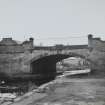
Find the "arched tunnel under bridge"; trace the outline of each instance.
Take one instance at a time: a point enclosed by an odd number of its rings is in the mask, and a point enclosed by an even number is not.
[[[57,72],[56,67],[56,63],[64,59],[71,57],[79,57],[85,59],[86,59],[85,56],[80,55],[76,54],[68,53],[70,54],[58,54],[60,53],[57,54],[47,55],[37,58],[39,59],[34,58],[36,59],[33,58],[30,64],[31,69],[31,73],[34,74],[38,75],[39,77],[42,81],[43,82],[47,82],[54,79],[56,76]]]
[[[40,79],[42,83],[45,82],[47,82],[54,79],[56,76],[57,72],[56,67],[56,63],[64,59],[71,57],[79,57],[85,59],[86,59],[86,57],[82,55],[73,53],[63,53],[65,54],[60,53],[56,53],[54,54],[48,54],[42,55],[37,58],[36,57],[32,59],[30,63],[31,73],[37,75],[39,77],[39,81]]]

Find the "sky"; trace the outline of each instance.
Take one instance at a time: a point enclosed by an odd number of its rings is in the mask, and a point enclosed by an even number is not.
[[[105,41],[105,0],[0,0],[0,40],[5,37],[11,37],[15,40],[21,41],[28,40],[29,36],[34,38],[34,44],[37,45],[52,45],[59,44],[72,45],[83,44],[87,44],[87,35],[89,34],[93,34],[95,38],[96,37],[101,37],[103,41],[104,39]]]

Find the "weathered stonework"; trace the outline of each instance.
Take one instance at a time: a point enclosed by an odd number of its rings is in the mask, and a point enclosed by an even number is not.
[[[11,39],[13,38],[3,38],[1,42],[0,40],[0,53],[4,53],[2,54],[7,53],[24,53],[26,51],[31,51],[33,48],[33,38],[30,38],[29,41],[25,41],[22,43],[18,43],[17,41],[13,40]]]
[[[33,49],[33,38],[30,38],[29,41],[24,41],[23,43],[19,43],[14,40],[11,39],[13,38],[3,38],[3,39],[0,43],[0,73],[4,74],[6,73],[8,75],[12,75],[16,74],[25,73],[29,72],[29,66],[28,66],[24,64],[25,60],[25,55],[26,57],[27,53],[31,53]]]
[[[31,68],[31,63],[30,61],[44,57],[56,54],[56,48],[55,50],[51,50],[47,49],[45,51],[42,47],[42,51],[41,49],[37,50],[34,47],[33,42],[33,38],[31,38],[27,41],[25,41],[21,43],[19,43],[11,38],[4,38],[0,43],[0,74],[4,74],[3,73],[7,75],[13,75],[28,74],[32,73]],[[93,62],[91,65],[91,69],[96,72],[100,73],[105,74],[105,41],[103,41],[99,38],[93,38],[92,34],[91,36],[90,34],[88,37],[88,50],[87,48],[77,49],[72,49],[66,46],[67,48],[57,53],[68,55],[66,54],[72,53],[76,53],[80,55],[85,56],[85,57]]]
[[[88,35],[88,47],[95,50],[102,52],[105,52],[105,41],[103,41],[99,38],[93,38],[93,35]]]
[[[103,41],[99,38],[93,38],[93,35],[88,35],[88,45],[90,52],[89,59],[91,59],[95,64],[94,66],[92,63],[91,67],[93,71],[93,72],[97,72],[99,75],[99,73],[105,75],[105,41]]]

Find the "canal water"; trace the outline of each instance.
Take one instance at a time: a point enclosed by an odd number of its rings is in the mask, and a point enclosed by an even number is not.
[[[41,75],[36,78],[30,78],[23,80],[25,79],[18,79],[10,81],[8,81],[2,80],[0,86],[0,93],[14,93],[14,91],[17,95],[21,95],[27,92],[39,87],[39,86],[43,84],[51,81],[55,79],[57,74],[48,74],[46,75]]]

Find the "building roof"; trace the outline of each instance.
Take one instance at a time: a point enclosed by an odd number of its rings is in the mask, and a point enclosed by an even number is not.
[[[17,43],[14,39],[13,41],[12,38],[4,38],[0,41],[0,45],[17,45]]]

